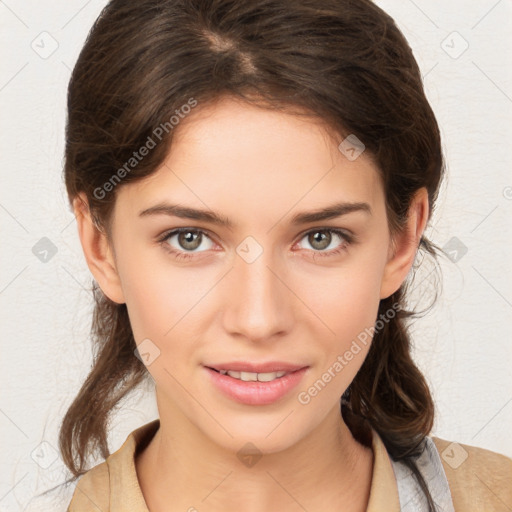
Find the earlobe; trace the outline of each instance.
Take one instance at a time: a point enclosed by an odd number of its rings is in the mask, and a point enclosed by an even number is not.
[[[113,252],[105,232],[99,228],[92,217],[85,194],[80,192],[73,200],[73,208],[77,223],[78,231],[81,244],[87,264],[96,281],[105,295],[114,302],[120,304],[125,302]]]
[[[419,246],[420,240],[426,226],[429,215],[429,211],[428,194],[427,189],[423,187],[417,191],[413,198],[409,209],[407,222],[402,232],[397,235],[391,243],[388,255],[388,260],[385,267],[381,284],[380,298],[385,299],[397,291],[405,280],[413,264]]]

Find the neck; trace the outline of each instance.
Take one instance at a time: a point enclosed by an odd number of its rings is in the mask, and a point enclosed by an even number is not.
[[[142,491],[149,509],[153,512],[176,510],[200,510],[215,511],[240,509],[247,512],[279,510],[336,510],[342,503],[345,511],[365,511],[370,490],[373,461],[372,450],[356,442],[341,416],[339,407],[334,407],[318,427],[298,442],[284,450],[254,458],[241,458],[239,454],[219,446],[192,425],[176,421],[176,415],[161,415],[160,427],[149,444],[136,458],[136,467]]]

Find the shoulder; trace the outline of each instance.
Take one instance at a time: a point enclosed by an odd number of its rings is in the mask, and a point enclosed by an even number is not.
[[[76,512],[95,511],[100,510],[105,511],[109,510],[110,490],[110,479],[108,463],[106,461],[99,464],[85,473],[79,480],[77,484],[71,501],[68,508],[67,512]]]
[[[512,459],[506,456],[486,449],[445,440],[435,437],[431,437],[438,450],[449,485],[455,510],[467,512],[477,511],[494,512],[508,511],[512,510]]]
[[[104,461],[86,472],[79,480],[68,508],[67,512],[95,512],[119,511],[130,510],[130,512],[140,511],[148,512],[138,483],[134,461],[134,455],[148,443],[159,427],[159,420],[155,420],[139,428],[131,433],[121,447]]]

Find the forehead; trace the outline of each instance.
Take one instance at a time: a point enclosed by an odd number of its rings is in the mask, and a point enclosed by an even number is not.
[[[169,153],[164,163],[149,177],[121,188],[118,193],[116,209],[123,209],[123,213],[136,216],[143,209],[165,201],[203,209],[208,208],[224,213],[236,222],[238,218],[275,220],[285,214],[322,207],[335,202],[367,202],[377,209],[383,200],[380,174],[372,159],[364,153],[352,162],[338,148],[336,136],[320,119],[309,116],[301,116],[257,107],[235,99],[226,98],[215,103],[203,107],[199,105],[177,126]]]

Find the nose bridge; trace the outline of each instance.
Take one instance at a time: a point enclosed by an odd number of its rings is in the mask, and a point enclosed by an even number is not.
[[[291,316],[290,303],[290,292],[281,281],[282,277],[278,278],[279,272],[277,264],[270,249],[264,249],[262,245],[249,237],[238,246],[233,268],[229,280],[229,288],[225,313],[226,329],[233,333],[237,332],[251,339],[263,339],[288,329],[290,325]]]

